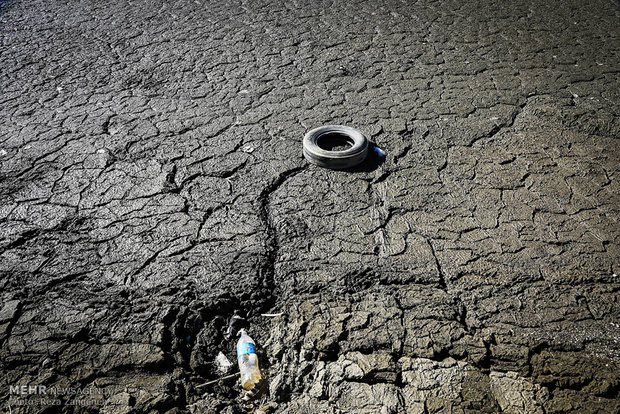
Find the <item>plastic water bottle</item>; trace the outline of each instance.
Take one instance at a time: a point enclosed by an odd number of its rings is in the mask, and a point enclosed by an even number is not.
[[[244,389],[249,390],[253,388],[262,378],[262,376],[259,369],[255,343],[251,337],[247,335],[245,329],[240,330],[240,337],[237,344],[237,351],[238,363],[241,375],[241,384]]]

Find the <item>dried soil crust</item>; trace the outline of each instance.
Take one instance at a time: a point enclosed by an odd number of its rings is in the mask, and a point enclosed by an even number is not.
[[[613,1],[425,1],[400,2],[150,1],[125,2],[1,1],[0,5],[0,402],[2,412],[42,412],[35,396],[10,395],[10,385],[84,388],[105,405],[68,404],[75,398],[60,396],[65,412],[247,413],[236,401],[238,390],[231,382],[197,388],[220,375],[213,362],[220,351],[235,361],[233,330],[246,326],[259,346],[259,359],[269,377],[269,391],[262,412],[307,413],[616,413],[620,411],[620,284],[619,87],[619,8]],[[299,138],[314,125],[353,125],[386,150],[387,158],[378,168],[343,172],[309,166],[299,150]],[[20,397],[36,404],[17,406]]]

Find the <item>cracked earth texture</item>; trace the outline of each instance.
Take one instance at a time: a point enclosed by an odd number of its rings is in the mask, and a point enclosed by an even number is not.
[[[619,5],[612,1],[383,1],[11,1],[0,2],[0,401],[5,412],[32,412],[305,413],[617,413],[620,409],[620,236]],[[373,158],[354,171],[331,171],[308,165],[300,153],[303,133],[322,124],[343,124],[357,127],[388,154],[383,164]],[[235,380],[199,387],[220,376],[213,362],[220,350],[235,362],[235,337],[227,334],[244,326],[258,342],[260,362],[269,379],[269,393],[252,407],[238,404]],[[29,384],[102,390],[89,396],[104,405],[71,406],[72,394],[57,397],[64,406],[18,405],[14,397],[36,402],[40,395],[14,395],[9,386]]]

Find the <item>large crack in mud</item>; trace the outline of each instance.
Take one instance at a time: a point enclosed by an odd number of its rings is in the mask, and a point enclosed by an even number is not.
[[[374,1],[354,2],[192,1],[72,2],[12,0],[0,4],[0,402],[3,412],[330,413],[615,413],[620,411],[619,150],[618,2],[496,2]],[[347,171],[324,170],[306,163],[300,151],[304,132],[323,124],[346,124],[362,130],[387,156]],[[252,404],[241,403],[235,378],[210,383],[223,375],[214,361],[220,352],[235,363],[236,331],[245,327],[259,345],[259,359],[268,383],[268,393]]]

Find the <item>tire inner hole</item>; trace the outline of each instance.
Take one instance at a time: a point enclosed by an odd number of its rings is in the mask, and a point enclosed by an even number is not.
[[[322,149],[329,151],[341,151],[346,150],[354,146],[354,140],[348,135],[336,132],[326,132],[318,137],[317,141],[317,145]]]

